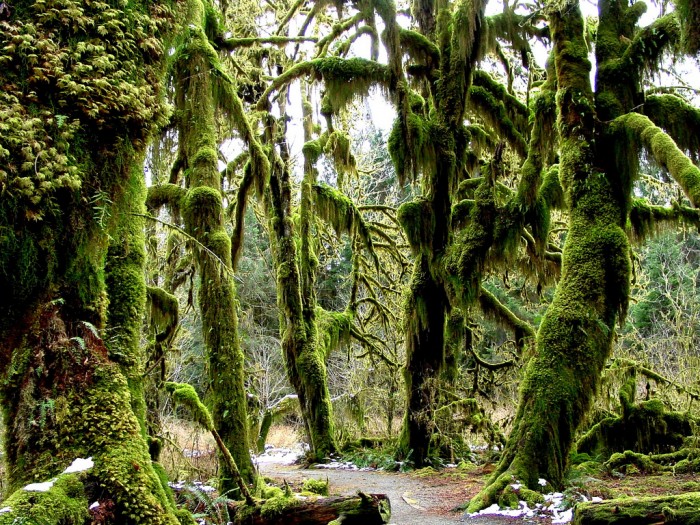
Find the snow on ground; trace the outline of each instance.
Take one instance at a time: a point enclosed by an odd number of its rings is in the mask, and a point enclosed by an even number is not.
[[[535,505],[535,508],[529,508],[525,501],[520,501],[518,509],[500,509],[497,503],[476,513],[468,514],[471,517],[487,515],[498,515],[502,516],[527,518],[536,517],[552,517],[551,523],[556,525],[570,523],[573,518],[573,508],[570,506],[577,501],[589,501],[585,495],[579,495],[576,501],[572,501],[571,498],[565,498],[564,494],[559,492],[544,494],[545,504],[539,503]],[[511,485],[516,491],[523,485],[517,482]],[[590,501],[597,502],[603,501],[598,497],[593,497]],[[547,484],[545,480],[541,479],[538,483],[543,486]]]
[[[304,443],[298,443],[292,448],[277,448],[266,444],[264,453],[257,455],[253,455],[253,461],[257,464],[271,464],[290,465],[295,463],[305,454],[309,447]]]

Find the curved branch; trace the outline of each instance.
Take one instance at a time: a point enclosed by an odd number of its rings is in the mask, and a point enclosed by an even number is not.
[[[373,61],[360,58],[343,59],[338,57],[325,57],[297,64],[287,70],[272,81],[260,98],[257,105],[257,110],[264,110],[268,104],[270,95],[298,78],[305,76],[313,76],[322,78],[326,83],[326,87],[335,95],[344,95],[344,101],[334,101],[334,104],[348,101],[355,95],[366,94],[372,85],[388,86],[389,80],[389,72],[386,66]]]
[[[650,153],[657,164],[668,171],[674,180],[679,184],[686,195],[694,206],[700,206],[700,170],[678,147],[672,138],[646,116],[638,113],[629,113],[615,119],[611,125],[612,132],[620,137],[631,136],[634,140],[630,146],[634,147],[634,141],[641,145]]]
[[[655,124],[665,130],[682,150],[688,152],[691,158],[696,161],[700,155],[700,111],[678,96],[668,94],[664,95],[656,95],[647,97],[643,106],[643,111]]]
[[[506,306],[498,300],[498,298],[482,286],[480,290],[479,299],[480,306],[484,314],[512,330],[516,334],[516,338],[530,337],[535,338],[535,329],[527,322],[519,317]]]
[[[648,238],[651,234],[656,233],[665,225],[674,225],[680,222],[691,224],[695,226],[700,226],[700,210],[681,205],[674,202],[671,207],[657,206],[652,205],[645,199],[638,198],[632,201],[629,219],[632,234],[636,239],[641,240]]]

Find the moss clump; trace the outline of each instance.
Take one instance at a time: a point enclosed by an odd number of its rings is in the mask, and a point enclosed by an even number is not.
[[[61,475],[47,492],[38,492],[21,489],[13,493],[10,497],[3,501],[3,507],[11,510],[0,514],[0,525],[9,525],[19,523],[25,523],[25,519],[32,523],[40,523],[48,525],[71,524],[79,525],[89,518],[88,503],[83,484],[76,475]]]
[[[328,480],[324,481],[317,479],[309,478],[304,481],[302,488],[303,491],[311,493],[322,496],[329,496],[329,484]]]
[[[294,497],[282,496],[275,496],[265,501],[260,508],[260,515],[266,519],[270,519],[282,515],[286,509],[295,506],[299,504],[299,500]]]

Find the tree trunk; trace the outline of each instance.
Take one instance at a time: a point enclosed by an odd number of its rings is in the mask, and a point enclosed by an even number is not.
[[[427,257],[421,255],[414,266],[409,303],[407,309],[406,338],[407,358],[404,374],[407,395],[405,415],[400,440],[401,452],[412,461],[416,467],[422,467],[428,458],[431,438],[434,427],[432,419],[438,388],[436,383],[439,379],[444,357],[444,330],[447,299],[441,284],[437,283],[431,274]]]
[[[593,101],[589,78],[590,64],[587,57],[583,20],[577,3],[568,3],[564,9],[549,15],[553,35],[557,81],[558,126],[560,137],[560,177],[570,211],[569,230],[563,254],[562,275],[552,303],[548,309],[538,332],[535,356],[529,362],[521,391],[520,402],[513,428],[500,463],[486,488],[471,501],[470,513],[489,505],[508,484],[518,480],[532,489],[537,488],[539,477],[556,486],[561,484],[575,433],[596,392],[602,369],[610,353],[616,319],[626,311],[630,269],[628,240],[623,229],[624,213],[611,175],[598,169],[592,145],[595,129]]]
[[[176,86],[176,103],[183,116],[179,120],[179,141],[188,175],[189,188],[182,200],[182,214],[187,232],[198,241],[195,251],[195,259],[200,281],[198,303],[202,318],[202,328],[208,364],[210,399],[215,426],[233,457],[245,482],[254,483],[255,471],[250,455],[246,395],[244,385],[244,357],[239,344],[237,311],[231,257],[231,240],[223,224],[224,214],[218,161],[215,110],[217,102],[214,97],[215,88],[212,71],[218,63],[217,55],[205,33],[205,11],[213,8],[205,1],[195,0],[187,13],[188,24],[183,43],[175,57],[174,71]],[[233,474],[222,460],[221,465],[220,490],[226,492],[238,490]]]
[[[366,494],[360,493],[356,496],[322,498],[310,501],[293,500],[291,504],[282,503],[280,507],[270,504],[275,500],[269,500],[260,507],[255,508],[251,514],[249,508],[243,506],[233,519],[233,524],[238,525],[324,525],[330,524],[355,525],[378,525],[389,523],[391,515],[390,501],[385,494]]]
[[[143,252],[140,224],[129,215],[142,209],[142,164],[146,142],[154,126],[165,124],[166,111],[161,102],[164,38],[163,28],[172,26],[172,14],[166,4],[132,2],[119,8],[81,3],[66,4],[19,2],[1,26],[0,55],[4,73],[0,79],[0,175],[0,289],[5,296],[0,307],[0,392],[4,414],[8,493],[0,523],[12,523],[29,517],[48,524],[83,524],[91,517],[86,505],[98,501],[106,523],[145,523],[177,525],[177,512],[150,460],[143,432],[138,336],[144,301]],[[91,457],[95,465],[84,472],[61,474],[75,459]],[[24,489],[30,483],[47,481],[45,493]],[[107,254],[110,238],[121,241]],[[26,43],[16,47],[17,38]]]

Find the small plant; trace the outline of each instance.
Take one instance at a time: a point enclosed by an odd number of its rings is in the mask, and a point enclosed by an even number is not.
[[[204,523],[214,525],[226,525],[230,522],[229,503],[233,501],[228,496],[228,494],[218,494],[212,490],[206,490],[205,486],[194,484],[188,484],[183,487],[181,494],[185,500],[185,505],[192,513],[193,517],[197,520],[204,519]]]

